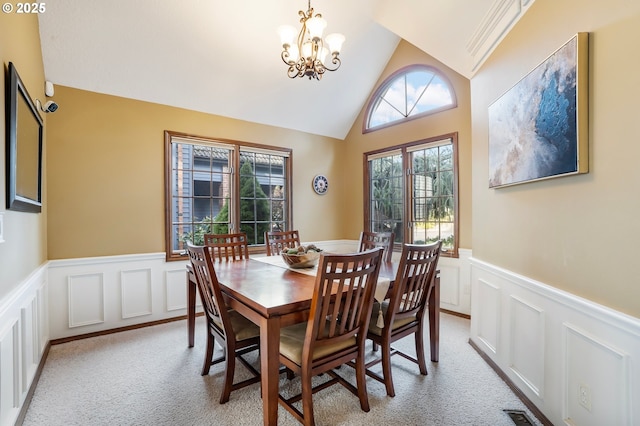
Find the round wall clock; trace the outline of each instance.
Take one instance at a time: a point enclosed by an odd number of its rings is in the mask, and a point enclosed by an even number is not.
[[[328,180],[325,176],[321,175],[317,175],[313,178],[312,182],[314,191],[318,194],[323,195],[327,192],[328,188]]]

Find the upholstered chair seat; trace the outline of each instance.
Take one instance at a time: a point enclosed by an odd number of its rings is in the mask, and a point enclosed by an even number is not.
[[[369,324],[369,332],[377,335],[382,337],[383,329],[384,328],[378,327],[377,322],[380,310],[380,306],[382,306],[382,312],[383,316],[386,316],[389,305],[389,300],[385,300],[382,305],[376,301],[373,306],[371,320]],[[394,319],[393,323],[391,326],[391,330],[396,330],[417,320],[414,314],[413,316],[398,319]]]
[[[280,353],[296,363],[301,363],[303,346],[307,327],[307,323],[300,323],[281,329],[280,339]],[[314,361],[322,358],[328,355],[337,353],[342,350],[356,345],[356,338],[352,337],[342,341],[336,342],[326,345],[314,347],[312,358]],[[325,329],[328,331],[329,324],[326,324]]]
[[[260,336],[260,330],[258,326],[234,310],[228,310],[231,325],[237,340],[243,340],[252,338]],[[220,320],[216,318],[214,322],[217,326],[221,328],[222,324]]]

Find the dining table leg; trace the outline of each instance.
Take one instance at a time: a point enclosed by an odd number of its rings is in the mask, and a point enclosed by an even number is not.
[[[261,374],[262,396],[264,426],[277,425],[278,409],[279,375],[279,364],[280,319],[279,315],[268,318],[263,318],[260,323],[260,340]]]
[[[431,361],[438,362],[439,358],[439,338],[440,306],[440,278],[438,274],[434,278],[434,285],[429,297],[428,306],[430,343]]]
[[[192,279],[192,275],[187,271],[187,313],[188,335],[188,347],[194,347],[195,322],[196,288],[196,283]]]

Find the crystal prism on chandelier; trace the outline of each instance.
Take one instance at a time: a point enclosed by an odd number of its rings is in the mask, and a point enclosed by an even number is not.
[[[297,31],[293,26],[281,26],[278,30],[283,48],[281,55],[282,60],[288,65],[287,75],[291,78],[302,77],[314,78],[319,81],[326,71],[335,71],[340,67],[341,63],[339,56],[340,51],[345,38],[342,34],[335,33],[327,35],[324,41],[321,36],[327,24],[319,13],[314,15],[314,10],[308,1],[308,11],[299,11],[300,21],[302,27],[297,36],[297,41],[293,41]]]

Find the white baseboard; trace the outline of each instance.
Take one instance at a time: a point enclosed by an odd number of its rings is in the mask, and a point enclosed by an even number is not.
[[[471,289],[473,296],[471,310],[471,339],[553,424],[580,425],[636,425],[640,420],[640,367],[640,319],[629,316],[477,259],[471,258]]]

